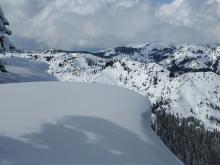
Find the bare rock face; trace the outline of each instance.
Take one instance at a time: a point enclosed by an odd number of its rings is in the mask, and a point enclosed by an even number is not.
[[[9,23],[5,16],[4,15],[3,11],[2,10],[0,5],[0,51],[5,51],[14,49],[15,47],[9,40],[7,36],[7,35],[11,35],[12,33],[6,26],[10,25],[9,24]]]

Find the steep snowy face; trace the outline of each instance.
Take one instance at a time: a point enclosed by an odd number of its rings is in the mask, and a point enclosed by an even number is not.
[[[11,31],[5,26],[9,25],[9,23],[5,16],[4,15],[3,11],[2,10],[0,5],[0,51],[2,52],[4,50],[9,50],[14,48],[14,45],[11,43],[6,35],[11,35]]]
[[[216,128],[220,130],[220,45],[198,45],[176,44],[148,43],[150,44],[133,45],[100,51],[95,53],[83,52],[66,52],[58,50],[45,50],[45,52],[24,51],[19,54],[15,53],[11,54],[6,54],[6,57],[15,56],[37,60],[47,63],[49,67],[47,72],[53,75],[59,80],[64,81],[96,82],[116,85],[131,89],[149,98],[156,110],[166,110],[167,113],[173,113],[181,117],[194,117],[200,120],[208,128],[212,129]]]
[[[38,83],[0,84],[1,97],[0,122],[0,164],[23,165],[37,165],[41,164],[46,165],[74,164],[81,165],[95,164],[116,165],[143,165],[150,164],[177,165],[182,164],[166,147],[153,131],[150,126],[150,122],[151,107],[149,101],[144,97],[127,89],[107,85],[83,83],[45,82],[47,83]]]

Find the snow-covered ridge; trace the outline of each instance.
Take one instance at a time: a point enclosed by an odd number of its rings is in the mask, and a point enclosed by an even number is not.
[[[130,45],[93,53],[87,52],[68,52],[54,49],[42,51],[23,51],[11,53],[7,53],[1,57],[11,57],[11,56],[35,60],[47,63],[49,67],[47,71],[61,81],[99,82],[121,86],[134,90],[147,97],[151,100],[152,104],[160,104],[159,109],[165,109],[169,113],[173,113],[185,117],[194,117],[200,120],[205,124],[207,128],[215,128],[220,129],[220,72],[220,46],[216,44],[208,45],[171,44],[157,43],[150,43],[138,45]]]
[[[165,146],[152,130],[150,126],[150,119],[151,107],[149,101],[144,97],[136,93],[126,89],[106,85],[83,83],[66,83],[58,82],[7,84],[1,84],[0,89],[1,93],[0,126],[0,164],[23,165],[55,165],[66,164],[88,165],[86,164],[125,165],[130,164],[135,165],[156,164],[173,165],[182,164]]]

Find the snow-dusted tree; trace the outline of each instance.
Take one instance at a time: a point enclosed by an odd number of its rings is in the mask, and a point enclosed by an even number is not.
[[[9,29],[8,30],[6,26],[10,24],[9,23],[5,16],[4,15],[3,11],[2,10],[0,5],[0,51],[7,50],[9,50],[14,49],[14,45],[10,42],[7,36],[7,35],[11,35],[11,31]]]

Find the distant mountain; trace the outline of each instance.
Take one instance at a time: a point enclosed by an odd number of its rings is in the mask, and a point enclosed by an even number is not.
[[[149,44],[131,45],[109,49],[94,53],[86,52],[75,52],[50,49],[43,51],[27,51],[23,50],[18,53],[7,53],[2,57],[9,57],[13,56],[35,60],[47,63],[49,66],[47,72],[55,76],[58,80],[65,81],[96,82],[116,85],[131,89],[149,98],[153,104],[161,103],[157,108],[158,110],[165,109],[167,113],[178,115],[180,117],[194,117],[202,122],[207,128],[220,130],[220,45],[200,45],[178,44],[150,43]]]

